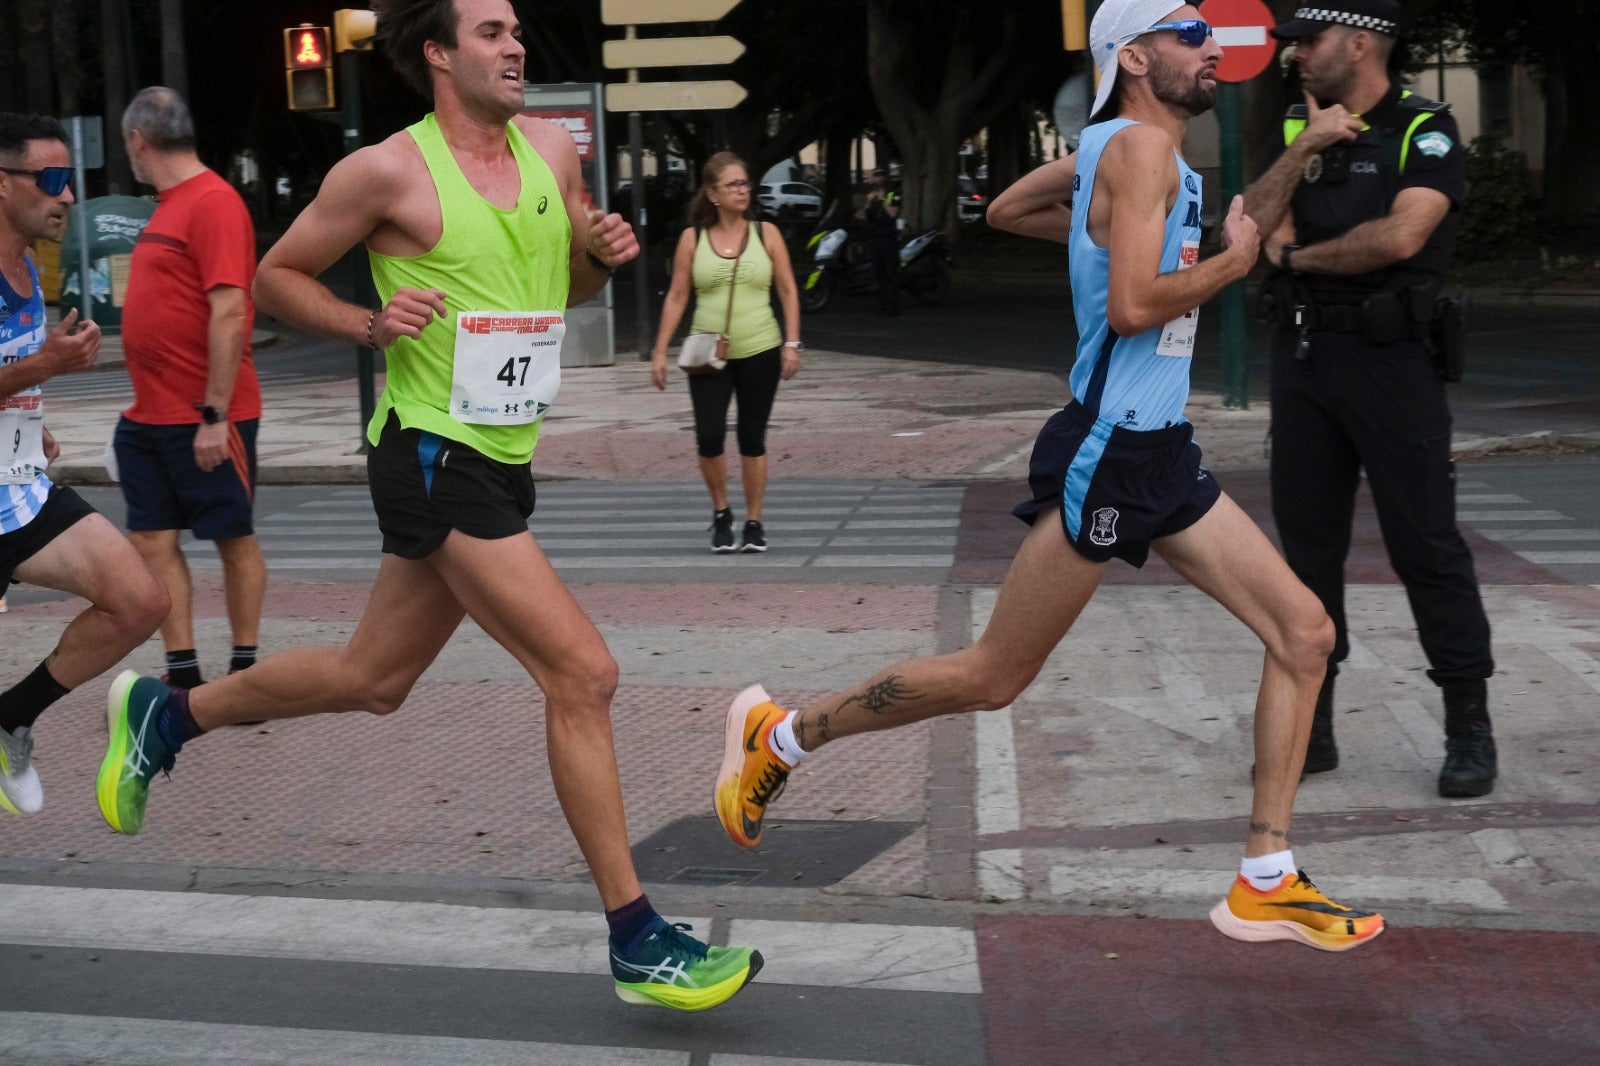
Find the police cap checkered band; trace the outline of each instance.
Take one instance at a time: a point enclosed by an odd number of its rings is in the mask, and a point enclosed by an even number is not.
[[[1397,35],[1399,27],[1399,8],[1395,0],[1321,0],[1323,2],[1300,7],[1290,19],[1272,29],[1272,35],[1280,39],[1293,40],[1319,32],[1328,25],[1344,25],[1393,37]]]

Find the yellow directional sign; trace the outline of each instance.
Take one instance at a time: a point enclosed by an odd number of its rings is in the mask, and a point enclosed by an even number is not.
[[[740,0],[601,0],[601,20],[606,25],[639,25],[684,22],[706,22],[717,21],[739,4]]]
[[[604,65],[611,69],[680,66],[718,65],[732,63],[745,53],[745,46],[734,37],[722,35],[690,38],[667,38],[612,40],[603,42]]]
[[[611,84],[606,86],[606,107],[608,111],[625,112],[699,110],[719,110],[734,108],[746,98],[747,91],[736,82],[729,80],[713,81],[649,82]]]

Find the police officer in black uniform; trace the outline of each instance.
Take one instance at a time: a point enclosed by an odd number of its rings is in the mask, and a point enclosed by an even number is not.
[[[1263,309],[1279,323],[1272,349],[1271,487],[1274,516],[1290,567],[1321,599],[1337,628],[1337,642],[1316,710],[1305,766],[1308,773],[1332,770],[1339,764],[1332,723],[1334,677],[1349,649],[1343,575],[1360,472],[1365,469],[1391,564],[1405,586],[1433,681],[1442,689],[1446,715],[1446,759],[1437,784],[1443,797],[1478,796],[1491,792],[1498,771],[1485,689],[1493,670],[1490,636],[1470,553],[1456,525],[1449,411],[1442,380],[1459,378],[1459,306],[1441,293],[1465,187],[1462,144],[1447,105],[1406,92],[1388,73],[1400,15],[1395,0],[1305,0],[1292,17],[1271,31],[1292,43],[1306,102],[1289,109],[1275,162],[1246,192],[1246,211],[1268,237],[1262,248],[1276,270],[1263,292]]]

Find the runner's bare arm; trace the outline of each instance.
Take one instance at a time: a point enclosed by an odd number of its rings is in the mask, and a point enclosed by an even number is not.
[[[613,270],[638,255],[639,247],[631,227],[617,214],[603,214],[591,208],[587,199],[576,145],[567,130],[548,121],[530,116],[519,116],[514,120],[558,180],[572,229],[572,241],[569,258],[570,280],[568,306],[578,306],[600,292],[612,276],[589,260],[591,255]]]
[[[1112,136],[1101,157],[1091,211],[1105,198],[1109,201],[1107,321],[1118,335],[1128,337],[1153,329],[1198,307],[1229,283],[1245,276],[1254,263],[1260,243],[1253,224],[1242,212],[1242,203],[1237,197],[1224,226],[1224,251],[1189,268],[1162,273],[1160,266],[1166,218],[1177,189],[1178,175],[1173,145],[1168,135],[1154,126],[1132,125]]]
[[[361,344],[370,341],[383,348],[400,336],[418,337],[432,317],[446,314],[442,291],[401,288],[380,312],[339,299],[316,278],[353,247],[390,222],[391,205],[407,195],[406,170],[401,152],[412,142],[401,133],[380,144],[364,148],[336,164],[326,176],[317,195],[261,260],[252,292],[257,305],[263,311],[299,327]]]
[[[986,214],[986,222],[993,228],[1067,245],[1071,232],[1071,206],[1076,168],[1076,154],[1042,165],[1021,178],[993,200]]]

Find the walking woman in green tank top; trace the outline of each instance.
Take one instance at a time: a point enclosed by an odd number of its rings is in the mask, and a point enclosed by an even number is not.
[[[727,365],[714,373],[689,376],[700,471],[713,501],[712,552],[763,552],[768,548],[761,515],[768,474],[765,443],[766,428],[780,379],[789,380],[799,369],[801,354],[798,293],[787,249],[779,232],[771,223],[754,221],[752,186],[742,159],[728,151],[713,155],[702,170],[702,184],[689,208],[689,224],[676,248],[671,286],[665,301],[650,370],[655,387],[665,390],[669,375],[667,348],[687,308],[691,279],[697,303],[690,332],[724,333],[728,338]],[[728,502],[724,449],[728,408],[735,393],[738,399],[736,430],[747,519],[737,543],[733,532],[734,516]],[[770,302],[775,288],[783,311],[784,327],[781,333]]]

